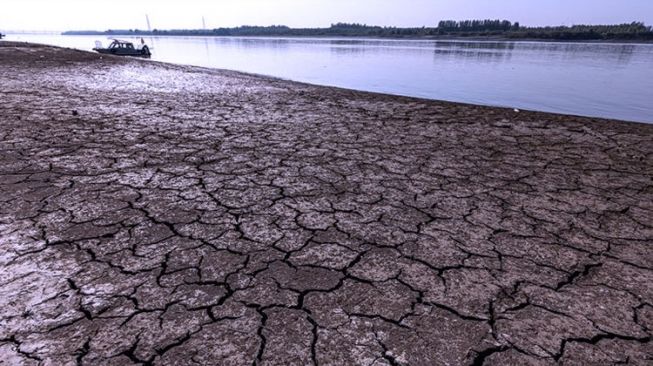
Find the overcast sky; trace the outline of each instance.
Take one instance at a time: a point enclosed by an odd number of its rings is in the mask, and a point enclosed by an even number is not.
[[[616,23],[642,21],[653,25],[653,0],[0,0],[0,30],[94,30],[139,28],[147,29],[145,14],[149,15],[153,28],[165,29],[176,28],[202,28],[202,15],[206,20],[207,28],[227,27],[243,25],[264,25],[281,24],[293,27],[321,27],[337,22],[356,22],[377,25],[402,26],[434,26],[441,19],[473,19],[498,18],[518,21],[526,25],[549,25],[589,23]]]

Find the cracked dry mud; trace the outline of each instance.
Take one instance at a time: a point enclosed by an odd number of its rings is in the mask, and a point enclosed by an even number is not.
[[[402,98],[307,85],[239,73],[111,58],[63,49],[4,43],[0,54],[0,365],[127,365],[131,364],[300,365],[596,365],[619,364],[650,365],[653,361],[653,125],[649,125]]]

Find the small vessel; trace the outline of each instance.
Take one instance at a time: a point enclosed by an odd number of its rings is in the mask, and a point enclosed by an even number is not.
[[[149,58],[151,57],[151,53],[149,48],[141,38],[141,45],[136,46],[131,42],[117,39],[113,39],[111,43],[107,48],[103,48],[101,42],[96,41],[96,47],[92,49],[98,53],[105,54],[110,54],[120,56],[127,56]]]
[[[0,41],[4,36],[5,38],[5,35],[1,33],[0,34]]]

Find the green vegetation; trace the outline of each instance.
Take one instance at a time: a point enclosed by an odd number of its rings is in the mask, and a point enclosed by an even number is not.
[[[507,32],[513,30],[517,30],[521,27],[518,22],[514,24],[506,20],[473,20],[459,21],[445,20],[439,22],[437,29],[439,32],[446,33],[454,33],[485,32]]]
[[[653,28],[640,22],[615,25],[583,25],[548,27],[527,27],[505,20],[471,20],[459,21],[445,20],[439,22],[437,27],[402,28],[392,27],[385,27],[343,23],[332,24],[329,28],[290,28],[286,26],[244,26],[233,28],[219,28],[207,30],[156,30],[151,31],[133,30],[109,30],[104,32],[86,31],[73,31],[65,32],[66,35],[109,35],[118,36],[122,35],[133,36],[159,35],[174,36],[277,36],[300,37],[367,37],[412,38],[465,37],[486,37],[516,39],[578,40],[653,40]]]
[[[647,26],[643,23],[639,22],[634,22],[629,24],[613,25],[575,25],[571,27],[549,27],[527,28],[520,28],[506,33],[506,37],[511,38],[524,38],[545,39],[568,40],[653,40],[653,27]]]

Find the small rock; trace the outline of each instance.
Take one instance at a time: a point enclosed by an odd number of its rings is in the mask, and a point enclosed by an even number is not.
[[[79,115],[78,111],[74,110],[72,112],[73,117],[74,116],[78,116]]]

